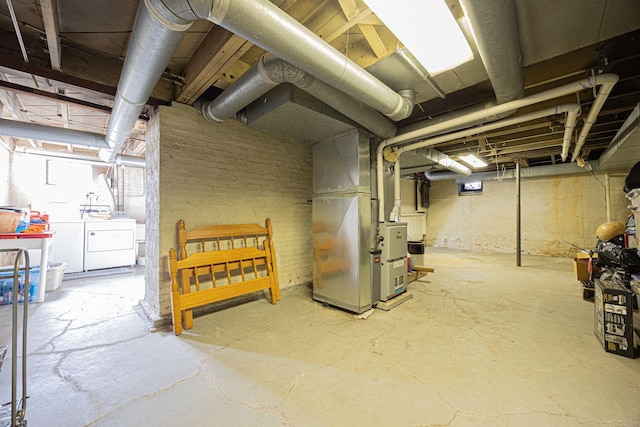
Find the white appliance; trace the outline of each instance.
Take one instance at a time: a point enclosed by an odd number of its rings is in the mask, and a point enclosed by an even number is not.
[[[49,224],[51,230],[55,230],[53,249],[52,263],[59,263],[63,262],[68,264],[65,273],[83,272],[84,268],[84,221],[78,220],[76,221],[52,222]]]
[[[50,222],[50,229],[55,230],[53,256],[51,262],[55,263],[64,262],[69,264],[64,273],[74,273],[91,270],[135,265],[136,261],[136,220],[127,218],[116,218],[118,219],[61,221]]]
[[[84,270],[89,270],[109,268],[121,266],[131,266],[135,264],[135,235],[136,221],[133,219],[110,219],[108,220],[89,220],[85,222],[84,237]]]
[[[381,239],[380,243],[382,263],[381,270],[381,287],[380,300],[386,301],[406,291],[407,281],[407,223],[386,222],[379,225]]]

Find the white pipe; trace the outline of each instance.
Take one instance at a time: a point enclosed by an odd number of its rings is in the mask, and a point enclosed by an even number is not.
[[[395,163],[394,172],[394,193],[395,199],[393,208],[390,214],[390,222],[399,222],[401,204],[400,193],[400,164],[398,158]]]
[[[456,139],[494,130],[528,121],[537,119],[551,115],[566,112],[579,111],[581,107],[577,104],[564,104],[548,108],[542,110],[503,120],[489,124],[477,127],[465,129],[452,133],[438,136],[425,140],[414,143],[401,146],[398,150],[398,155],[403,152],[410,151],[426,147]],[[384,140],[378,147],[376,159],[377,161],[377,188],[383,190],[378,192],[378,197],[380,205],[378,217],[379,222],[384,222],[384,199],[383,158],[381,146],[384,150],[385,142]]]
[[[575,161],[579,154],[582,147],[585,143],[586,138],[592,126],[597,121],[597,117],[613,87],[618,80],[617,75],[615,81],[609,84],[603,84],[600,89],[592,105],[588,115],[584,122],[584,123],[574,149],[571,161]]]
[[[610,87],[618,81],[618,76],[614,74],[600,74],[602,75],[592,76],[582,80],[545,91],[520,99],[501,104],[478,111],[465,116],[452,119],[452,120],[440,123],[390,138],[384,141],[382,148],[391,145],[395,145],[428,136],[438,132],[446,131],[456,126],[464,125],[493,115],[502,113],[574,93],[600,85],[609,87],[609,90],[605,91],[607,96],[610,91]]]
[[[379,206],[379,221],[384,223],[384,190],[383,169],[383,150],[388,146],[400,144],[452,129],[458,126],[466,125],[487,117],[546,101],[600,85],[602,86],[600,93],[594,102],[594,109],[596,102],[601,106],[619,78],[616,74],[602,74],[584,79],[520,99],[508,102],[471,113],[465,116],[456,117],[448,121],[438,123],[384,140],[378,145],[376,158],[377,162],[377,177]],[[432,142],[431,145],[439,142]]]
[[[610,191],[611,187],[610,180],[610,176],[607,172],[605,175],[605,194],[606,210],[607,222],[611,222],[612,221],[611,208],[611,198]]]
[[[580,107],[578,104],[577,109],[573,109],[567,112],[567,116],[565,122],[565,131],[563,137],[561,156],[563,162],[566,161],[571,143],[571,138],[573,133],[573,129],[576,127],[577,118],[580,113]]]

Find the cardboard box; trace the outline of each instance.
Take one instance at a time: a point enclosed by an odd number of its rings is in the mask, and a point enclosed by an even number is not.
[[[634,347],[633,312],[633,292],[623,286],[610,281],[596,279],[594,294],[594,332],[605,351],[631,358],[635,358],[637,353]]]
[[[573,259],[574,263],[574,271],[577,281],[586,281],[590,279],[590,274],[588,269],[589,259],[589,254],[582,252],[578,252]],[[593,257],[593,268],[598,268],[595,265],[598,256],[595,252],[592,257]]]

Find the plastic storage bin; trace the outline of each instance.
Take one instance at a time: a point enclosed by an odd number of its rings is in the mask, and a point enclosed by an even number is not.
[[[14,282],[14,277],[13,268],[0,270],[0,305],[4,305],[13,303]],[[30,302],[34,302],[37,297],[38,285],[40,274],[40,267],[32,267],[29,271],[28,300]],[[25,271],[19,272],[18,285],[18,289],[19,295],[18,302],[24,303]]]
[[[46,280],[46,284],[45,291],[47,292],[56,290],[59,288],[64,276],[64,271],[69,264],[63,263],[54,263],[48,265]]]

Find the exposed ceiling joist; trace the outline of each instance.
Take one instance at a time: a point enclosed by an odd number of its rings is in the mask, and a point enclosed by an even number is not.
[[[13,119],[23,122],[30,122],[30,119],[23,106],[20,100],[15,93],[0,90],[0,101]],[[41,146],[34,140],[28,139],[29,144],[34,148],[38,148]],[[6,75],[0,72],[0,80],[6,81],[7,79]]]
[[[220,84],[217,82],[224,77],[225,72],[251,48],[253,44],[225,29],[218,26],[214,26],[200,44],[191,58],[183,68],[182,73],[185,78],[185,83],[179,90],[177,101],[190,104],[194,102],[208,89],[212,86],[225,88],[231,80],[235,80],[240,74],[230,79],[225,83]],[[272,1],[285,11],[292,7],[298,0]]]
[[[46,98],[59,103],[67,105],[73,105],[88,109],[89,110],[107,113],[111,113],[111,107],[69,97],[58,93],[50,92],[21,85],[10,82],[4,80],[0,80],[0,89],[12,92],[26,94],[38,97]]]
[[[60,35],[58,12],[58,4],[57,0],[39,0],[40,7],[46,35],[47,46],[52,68],[57,71],[61,71],[61,47],[59,33]]]

